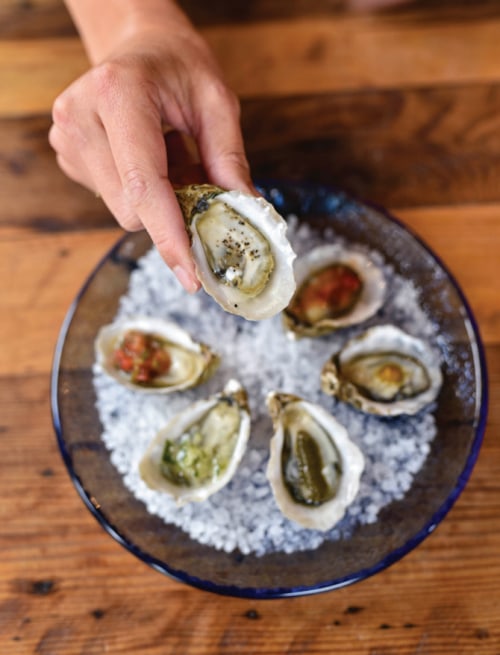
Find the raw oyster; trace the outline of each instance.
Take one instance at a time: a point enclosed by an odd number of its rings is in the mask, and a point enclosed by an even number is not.
[[[437,356],[426,342],[411,335],[392,325],[380,325],[369,329],[351,340],[324,365],[321,374],[321,388],[326,393],[348,402],[364,412],[384,416],[395,416],[403,414],[414,414],[436,399],[442,384],[442,376]]]
[[[207,399],[197,401],[175,416],[170,421],[156,436],[148,448],[139,465],[139,471],[142,478],[150,488],[165,492],[174,497],[179,505],[194,501],[203,501],[228,483],[234,474],[244,454],[250,431],[250,418],[246,392],[236,380],[230,380],[222,392]]]
[[[357,494],[364,465],[364,458],[360,450],[349,438],[347,431],[335,418],[319,405],[307,402],[294,395],[274,392],[268,395],[267,402],[273,421],[275,431],[271,441],[267,475],[277,504],[286,517],[307,528],[325,531],[334,526],[343,516],[347,508]]]
[[[340,244],[325,244],[315,248],[297,259],[295,263],[295,274],[297,289],[290,303],[283,313],[284,326],[292,333],[298,336],[320,336],[336,329],[363,322],[375,314],[384,302],[386,283],[383,273],[370,259],[361,253],[346,248]]]
[[[295,290],[293,270],[294,253],[286,237],[286,222],[264,198],[259,198],[237,191],[227,191],[211,185],[193,185],[176,191],[191,239],[197,274],[204,289],[228,312],[240,315],[250,320],[258,320],[268,318],[281,311],[288,303]]]
[[[95,346],[97,361],[104,371],[126,387],[136,390],[160,393],[168,393],[197,386],[210,377],[219,364],[219,356],[206,345],[193,340],[189,334],[175,323],[158,318],[148,317],[137,317],[117,321],[101,328],[96,339]]]

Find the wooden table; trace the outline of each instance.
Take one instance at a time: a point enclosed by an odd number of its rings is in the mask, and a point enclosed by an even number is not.
[[[495,0],[425,2],[376,15],[346,14],[331,0],[248,2],[243,0],[182,3],[211,43],[233,88],[241,95],[243,126],[254,176],[329,182],[390,208],[439,254],[462,286],[478,319],[486,347],[490,381],[490,413],[483,448],[467,488],[437,531],[400,562],[362,583],[317,596],[275,601],[254,601],[221,597],[184,586],[150,569],[108,536],[84,507],[61,460],[52,427],[49,403],[49,381],[54,346],[64,315],[84,279],[121,233],[98,199],[67,180],[57,168],[46,138],[53,98],[88,65],[61,0],[2,0],[0,15],[0,277],[2,316],[0,323],[0,650],[1,654],[96,655],[103,653],[167,654],[240,654],[467,655],[500,654],[500,81],[500,8]]]

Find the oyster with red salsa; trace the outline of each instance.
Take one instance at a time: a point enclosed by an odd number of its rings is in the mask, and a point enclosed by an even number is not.
[[[182,210],[189,234],[198,277],[204,289],[224,310],[251,320],[261,320],[279,313],[288,303],[295,290],[293,267],[295,255],[286,236],[287,223],[265,199],[234,190],[226,191],[213,185],[192,185],[175,191]]]
[[[139,472],[145,483],[152,489],[166,493],[173,497],[179,505],[195,501],[203,501],[226,485],[233,476],[245,452],[250,432],[250,417],[246,392],[237,380],[230,380],[221,392],[195,402],[173,417],[164,428],[159,431],[149,446],[139,464]]]
[[[97,361],[104,371],[120,383],[131,389],[160,393],[168,393],[197,386],[210,377],[219,364],[219,356],[207,345],[196,341],[183,329],[175,323],[154,317],[137,317],[123,320],[102,327],[96,339],[95,346]]]
[[[439,354],[425,341],[409,334],[394,325],[379,325],[369,329],[348,341],[339,352],[335,353],[325,364],[321,373],[321,387],[324,392],[349,403],[363,412],[383,416],[396,416],[404,414],[415,414],[436,399],[442,384],[442,377]]]
[[[295,266],[295,274],[297,289],[291,301],[283,313],[283,318],[286,329],[295,336],[320,336],[338,329],[363,322],[375,314],[383,304],[386,290],[386,282],[382,270],[369,258],[360,252],[349,249],[340,244],[325,244],[315,248],[297,259]]]
[[[364,468],[364,457],[361,451],[350,438],[346,429],[338,420],[322,407],[290,394],[274,392],[268,395],[267,403],[274,425],[274,434],[271,441],[267,474],[276,502],[284,515],[303,527],[325,531],[334,526],[341,518],[358,493],[361,475]]]

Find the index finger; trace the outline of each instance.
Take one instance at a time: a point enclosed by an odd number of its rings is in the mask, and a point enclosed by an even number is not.
[[[189,240],[182,214],[173,189],[168,177],[168,163],[159,110],[152,101],[142,97],[139,102],[127,94],[118,92],[114,95],[112,108],[108,104],[100,109],[100,116],[107,136],[126,200],[131,205],[155,244],[167,265],[171,268],[185,289],[191,293],[199,289],[200,283],[196,276]]]

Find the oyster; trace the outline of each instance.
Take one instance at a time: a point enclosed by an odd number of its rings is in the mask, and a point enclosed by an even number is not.
[[[164,492],[174,497],[179,505],[194,501],[203,501],[228,483],[234,474],[244,454],[250,431],[250,416],[248,408],[246,392],[236,380],[230,380],[222,392],[209,398],[197,401],[175,416],[170,421],[155,437],[140,462],[139,471],[142,478],[150,488]]]
[[[364,467],[364,458],[358,447],[351,441],[345,428],[321,406],[303,400],[293,395],[274,392],[268,395],[267,402],[273,421],[275,431],[271,443],[267,474],[277,504],[286,517],[307,528],[325,531],[331,528],[341,519],[358,492],[361,474]]]
[[[392,325],[381,325],[369,329],[351,340],[324,365],[321,374],[321,388],[326,393],[348,402],[364,412],[384,416],[396,416],[402,414],[414,414],[436,399],[442,384],[442,375],[436,355],[426,342],[411,335]]]
[[[281,311],[288,303],[295,289],[293,270],[294,253],[286,237],[286,222],[266,200],[236,191],[225,191],[212,185],[194,185],[175,190],[191,237],[192,249],[198,276],[203,287],[226,311],[253,320],[268,318]]]
[[[151,317],[136,317],[117,321],[101,328],[96,339],[95,346],[97,361],[105,372],[128,388],[160,393],[167,393],[196,386],[200,384],[210,377],[219,364],[219,356],[206,345],[193,340],[189,334],[173,322]]]
[[[375,314],[384,302],[386,283],[383,273],[370,259],[361,253],[346,248],[340,244],[326,244],[317,247],[297,259],[295,266],[297,289],[290,303],[283,313],[284,326],[292,333],[298,336],[320,336],[337,329],[362,322]]]

